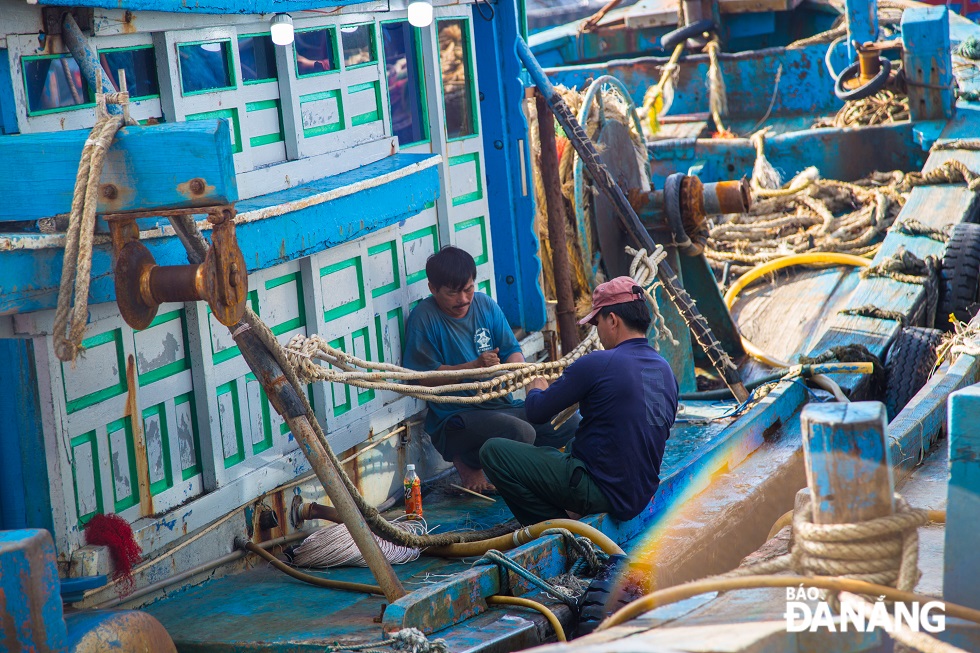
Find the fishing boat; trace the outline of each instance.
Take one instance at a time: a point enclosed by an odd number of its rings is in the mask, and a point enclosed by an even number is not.
[[[523,44],[523,4],[331,4],[116,2],[22,4],[5,0],[0,21],[0,123],[5,207],[0,242],[0,365],[10,383],[0,435],[0,584],[4,595],[0,640],[7,649],[101,650],[111,645],[149,650],[313,650],[406,645],[417,631],[453,650],[516,650],[551,640],[575,626],[583,602],[609,591],[601,560],[630,548],[649,585],[661,586],[730,568],[758,545],[802,485],[800,414],[812,398],[870,397],[868,361],[823,361],[777,373],[758,394],[745,389],[772,369],[749,360],[733,316],[703,253],[687,256],[679,224],[747,210],[750,198],[741,181],[759,153],[745,138],[718,146],[663,140],[645,145],[643,161],[603,155],[604,169],[549,84],[612,71],[615,62],[575,65]],[[653,254],[662,242],[666,258],[645,269],[672,338],[657,341],[687,393],[664,459],[659,492],[639,516],[625,523],[601,514],[482,542],[436,547],[396,570],[367,528],[400,514],[401,482],[409,461],[435,486],[449,471],[420,426],[423,403],[406,391],[313,381],[296,392],[273,345],[257,335],[261,321],[280,344],[317,335],[331,348],[369,366],[399,361],[405,318],[428,293],[423,263],[440,245],[457,244],[477,260],[477,286],[501,305],[529,361],[557,358],[534,227],[536,211],[528,93],[537,85],[585,165],[585,179],[609,200],[600,212],[603,272],[627,272],[626,244]],[[793,171],[817,164],[825,178],[854,180],[876,169],[920,170],[927,147],[971,133],[969,106],[952,113],[948,36],[964,26],[928,9],[903,34],[906,61],[931,61],[909,87],[922,89],[924,112],[897,126],[770,136],[764,150],[773,165]],[[870,296],[914,325],[925,321],[924,285],[831,269],[801,276],[816,298],[804,312],[815,323],[761,343],[782,356],[862,343],[880,357],[902,331],[894,319],[834,313]],[[756,50],[727,65],[729,96],[760,105],[759,74],[797,56],[792,84],[803,96],[773,105],[773,119],[817,113],[837,103],[822,71],[826,48]],[[306,583],[283,574],[282,548],[308,537],[318,519],[341,520],[368,565],[305,573]],[[428,531],[457,533],[505,525],[512,516],[503,504],[433,489],[425,498]],[[936,228],[970,220],[973,192],[958,185],[916,187],[904,207],[943,206],[921,219]],[[129,562],[88,538],[105,515],[115,515],[132,530]],[[707,99],[695,82],[708,55],[683,60],[671,112]],[[920,258],[943,254],[943,241],[891,231],[875,256],[887,257],[901,245]],[[941,386],[928,424],[901,442],[904,465],[935,438],[948,386]],[[639,213],[626,199],[624,174],[642,176]],[[593,588],[561,592],[552,581],[573,571]],[[766,307],[795,306],[777,293],[758,298]],[[801,380],[814,373],[832,394],[818,394]],[[698,376],[719,388],[714,395],[698,394]],[[534,612],[507,600],[531,595]],[[624,93],[641,106],[645,86]],[[920,389],[909,383],[896,411]],[[631,75],[644,79],[642,63],[630,63]],[[586,620],[596,626],[608,606]]]

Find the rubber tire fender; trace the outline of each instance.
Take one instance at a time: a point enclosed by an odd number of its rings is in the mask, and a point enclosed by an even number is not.
[[[617,591],[621,572],[625,570],[629,562],[625,555],[612,555],[604,567],[600,569],[579,601],[579,619],[576,631],[576,637],[591,634],[602,621],[624,605],[630,602],[622,591]]]
[[[888,352],[885,365],[886,377],[885,404],[890,422],[926,383],[931,375],[937,360],[937,351],[943,336],[941,330],[918,327],[906,327],[899,333]]]
[[[679,28],[665,34],[661,38],[661,48],[671,54],[676,46],[690,38],[698,36],[705,32],[716,32],[717,28],[713,20],[709,19],[705,19]]]
[[[940,274],[938,309],[936,313],[935,327],[947,331],[953,330],[949,318],[950,313],[959,321],[967,322],[975,315],[980,307],[980,247],[980,224],[968,223],[958,223],[953,228],[943,256]]]
[[[879,72],[867,84],[851,90],[844,89],[843,84],[860,73],[860,62],[852,63],[841,72],[835,82],[834,89],[835,94],[840,100],[847,101],[860,100],[871,96],[884,89],[887,83],[891,69],[891,61],[885,58],[880,58],[881,65]]]

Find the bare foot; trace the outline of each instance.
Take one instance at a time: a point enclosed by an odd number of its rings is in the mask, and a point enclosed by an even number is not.
[[[566,509],[565,511],[569,518],[575,520],[580,520],[582,516],[581,514],[577,513],[571,511]]]
[[[467,465],[458,458],[452,461],[460,476],[462,486],[470,490],[481,493],[496,492],[496,488],[489,482],[482,469],[473,468]]]

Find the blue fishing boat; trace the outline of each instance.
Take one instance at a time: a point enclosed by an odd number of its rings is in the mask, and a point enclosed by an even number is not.
[[[841,12],[799,5],[720,13],[728,49],[681,58],[686,39],[701,40],[717,3],[673,35],[677,80],[659,85],[666,26],[632,28],[622,10],[609,10],[585,32],[571,26],[526,39],[523,3],[300,3],[56,2],[37,5],[4,0],[0,14],[0,190],[0,366],[6,379],[0,440],[0,647],[9,650],[349,650],[404,647],[421,650],[517,650],[592,629],[617,605],[604,605],[626,547],[638,585],[657,588],[730,569],[759,545],[805,484],[800,423],[809,402],[887,399],[899,470],[910,470],[940,435],[948,393],[976,380],[961,358],[928,381],[944,316],[969,321],[976,301],[980,238],[972,229],[974,150],[961,142],[976,130],[970,102],[954,104],[952,48],[976,30],[939,9],[912,6],[890,24],[900,41],[878,48],[875,3],[847,5],[848,29],[827,35]],[[420,418],[425,405],[411,385],[376,385],[365,374],[399,363],[407,316],[428,294],[426,258],[448,243],[469,251],[476,263],[476,287],[498,303],[533,364],[577,352],[572,328],[555,328],[572,310],[556,281],[572,257],[580,294],[604,277],[632,273],[657,300],[665,329],[651,335],[679,379],[683,406],[665,452],[657,495],[629,522],[603,514],[518,529],[503,501],[448,492],[452,467],[434,450]],[[880,169],[905,175],[852,188],[846,201],[868,203],[876,226],[851,266],[806,272],[762,289],[731,277],[751,263],[741,250],[723,248],[710,223],[830,180],[853,182]],[[853,99],[889,77],[887,53],[901,48],[909,118],[887,125],[799,130],[804,121],[835,114],[842,104],[829,73],[857,60],[838,92]],[[319,520],[338,522],[364,565],[300,571],[292,546],[318,532],[326,552],[338,556],[338,541],[316,529]],[[536,213],[560,219],[549,149],[550,110],[558,118],[560,146],[572,157],[568,225],[538,242]],[[425,482],[425,535],[398,527],[406,464],[415,464]],[[319,378],[294,376],[314,335],[328,354]],[[577,119],[552,83],[583,87],[596,79]],[[724,75],[730,112],[713,111],[705,79]],[[747,134],[760,118],[776,132],[764,138],[704,139],[707,130]],[[743,183],[763,157],[789,182]],[[768,329],[746,332],[751,310],[772,315]],[[571,258],[557,233],[573,233]],[[883,358],[888,380],[871,373]]]

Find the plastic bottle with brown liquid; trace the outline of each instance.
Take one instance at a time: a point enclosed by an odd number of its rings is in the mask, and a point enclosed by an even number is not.
[[[405,508],[406,514],[411,518],[416,518],[421,519],[423,515],[421,488],[421,483],[420,479],[416,473],[414,464],[408,464],[406,475],[404,480],[405,502]]]

